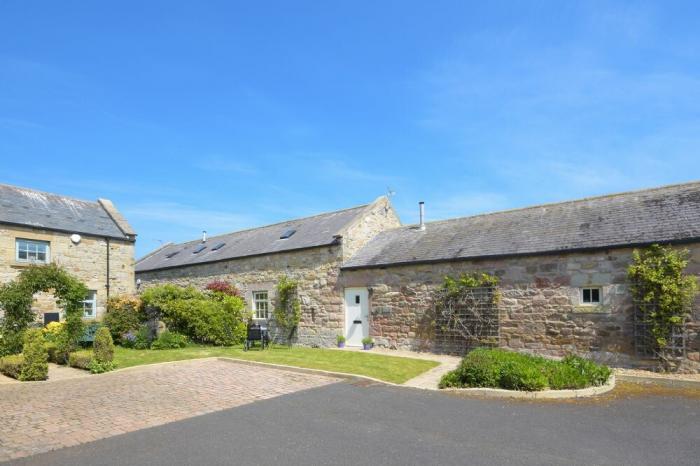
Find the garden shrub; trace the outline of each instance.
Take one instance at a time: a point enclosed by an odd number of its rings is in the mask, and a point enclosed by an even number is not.
[[[90,370],[90,365],[93,359],[93,352],[90,350],[82,350],[70,353],[68,361],[69,361],[69,366],[72,367],[85,370]]]
[[[106,308],[106,312],[104,318],[104,324],[109,328],[112,338],[115,343],[121,343],[121,337],[129,332],[138,330],[140,326],[146,319],[145,313],[143,312],[141,300],[137,297],[126,295],[112,297],[107,301]]]
[[[88,365],[87,369],[94,374],[98,374],[108,372],[114,370],[117,366],[112,362],[99,362],[93,358]]]
[[[152,350],[171,349],[184,348],[187,344],[187,337],[176,332],[164,331],[157,339],[152,342],[151,347]]]
[[[64,329],[65,327],[64,323],[54,321],[46,325],[42,330],[44,338],[47,342],[55,342],[60,334]]]
[[[186,335],[193,341],[218,345],[232,345],[240,343],[245,339],[247,322],[251,314],[245,310],[245,303],[240,297],[227,295],[217,292],[202,292],[192,287],[185,288],[172,285],[163,285],[147,289],[142,295],[142,299],[145,306],[156,308],[160,314],[161,318],[170,330]]]
[[[107,327],[102,327],[96,332],[93,348],[93,357],[88,366],[91,373],[96,374],[107,372],[112,370],[116,367],[113,362],[114,356],[114,343],[110,332]]]
[[[440,388],[461,387],[487,387],[517,390],[536,391],[546,389],[577,389],[605,384],[611,373],[609,368],[580,357],[571,355],[560,361],[551,360],[541,357],[507,351],[500,349],[490,349],[480,348],[472,351],[465,356],[457,369],[444,375],[439,384]]]
[[[24,331],[13,330],[3,325],[4,326],[0,326],[0,357],[10,355],[21,353],[22,349],[24,335]]]
[[[96,333],[93,346],[94,360],[100,363],[112,363],[114,356],[114,344],[109,329],[105,327],[101,327]]]
[[[23,354],[24,362],[19,376],[19,380],[26,381],[31,381],[46,380],[48,377],[48,364],[47,362],[48,356],[42,332],[40,329],[30,329],[26,331],[23,349]]]
[[[19,379],[24,362],[24,356],[20,354],[14,354],[16,355],[11,355],[0,358],[0,373],[15,379]]]
[[[214,293],[220,293],[223,295],[241,297],[240,291],[233,285],[227,282],[220,280],[215,280],[205,285],[205,290]]]

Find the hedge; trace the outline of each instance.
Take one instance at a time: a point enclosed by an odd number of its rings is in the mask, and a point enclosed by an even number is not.
[[[68,363],[70,367],[86,370],[90,370],[90,364],[93,359],[93,352],[89,350],[83,350],[70,353],[68,360]]]
[[[0,373],[15,379],[19,379],[22,368],[24,364],[24,356],[20,354],[16,354],[0,358]]]

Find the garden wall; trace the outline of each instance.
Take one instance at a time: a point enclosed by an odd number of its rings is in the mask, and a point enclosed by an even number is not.
[[[633,365],[643,362],[635,358],[633,342],[633,309],[628,287],[626,270],[631,260],[632,249],[617,249],[588,253],[563,254],[430,264],[395,266],[383,268],[342,271],[340,284],[345,287],[370,286],[370,332],[378,345],[392,348],[431,350],[435,348],[428,311],[433,305],[433,290],[441,285],[446,275],[457,276],[461,273],[475,271],[492,273],[499,277],[501,298],[499,305],[501,323],[500,346],[558,356],[571,352],[591,355],[612,364]],[[688,354],[691,366],[700,360],[700,301],[696,304],[689,329]],[[602,304],[597,306],[583,305],[580,301],[580,288],[585,286],[601,287],[603,294]],[[690,246],[691,254],[690,272],[700,275],[700,244]]]

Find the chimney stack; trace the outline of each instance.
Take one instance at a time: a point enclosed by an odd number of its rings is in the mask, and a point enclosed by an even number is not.
[[[419,225],[419,229],[421,230],[425,230],[425,214],[424,201],[420,201],[419,204],[420,221]]]
[[[202,243],[205,243],[207,239],[207,234],[206,230],[203,230],[202,233]]]

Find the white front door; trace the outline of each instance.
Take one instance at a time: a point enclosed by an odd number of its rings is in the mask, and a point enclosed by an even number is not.
[[[362,346],[362,339],[369,335],[369,313],[368,292],[367,288],[346,288],[345,293],[346,344],[347,346]]]

